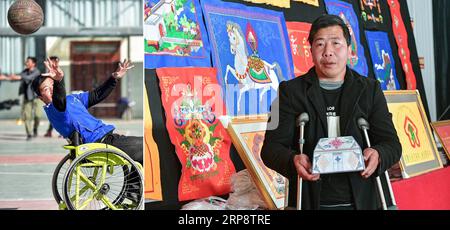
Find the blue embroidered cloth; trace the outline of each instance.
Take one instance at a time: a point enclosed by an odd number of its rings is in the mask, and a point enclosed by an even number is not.
[[[150,69],[164,67],[184,67],[188,66],[203,67],[211,67],[210,48],[208,38],[203,21],[203,17],[199,2],[198,0],[182,0],[167,1],[147,0],[144,7],[144,62],[145,68]]]
[[[392,52],[387,33],[385,32],[379,32],[365,31],[367,41],[369,45],[369,49],[373,64],[373,68],[375,75],[377,79],[381,84],[382,90],[396,90],[400,89],[396,74],[395,67],[395,62],[393,57]]]
[[[292,57],[283,13],[256,7],[251,7],[240,4],[212,0],[201,2],[210,41],[214,67],[217,67],[217,79],[222,88],[222,93],[229,115],[251,115],[268,113],[272,102],[277,95],[278,86],[280,81],[294,78]]]

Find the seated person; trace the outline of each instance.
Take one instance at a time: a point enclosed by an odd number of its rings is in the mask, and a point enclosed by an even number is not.
[[[88,109],[105,99],[112,91],[115,87],[120,79],[125,76],[126,72],[133,67],[130,62],[126,60],[122,63],[119,63],[116,71],[110,75],[112,76],[98,87],[88,92],[66,95],[65,88],[61,82],[65,74],[53,60],[48,59],[44,63],[49,73],[42,74],[33,81],[32,87],[38,96],[45,104],[44,109],[51,124],[64,138],[69,138],[75,131],[79,133],[83,143],[90,143],[97,142],[112,145],[120,149],[126,153],[135,161],[143,164],[143,138],[141,137],[119,135],[114,132],[115,127],[104,123],[90,114]]]

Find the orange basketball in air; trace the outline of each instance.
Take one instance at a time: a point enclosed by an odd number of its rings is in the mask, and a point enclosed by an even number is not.
[[[8,22],[13,30],[20,34],[26,35],[31,34],[35,32],[42,26],[44,19],[44,14],[42,8],[33,0],[16,0],[10,7],[8,11]]]

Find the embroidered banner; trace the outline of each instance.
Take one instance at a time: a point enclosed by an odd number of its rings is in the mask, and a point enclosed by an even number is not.
[[[319,4],[319,0],[295,0],[293,1],[305,3],[310,5],[317,6],[318,8]]]
[[[144,34],[144,42],[145,58],[144,62],[145,68],[150,69],[164,67],[187,66],[196,66],[211,67],[209,44],[206,31],[203,22],[201,9],[198,0],[176,0],[168,1],[146,0],[144,8],[144,22],[143,26]]]
[[[367,42],[369,45],[369,49],[373,64],[373,68],[376,78],[381,84],[381,88],[384,90],[395,90],[400,89],[395,70],[395,63],[392,52],[387,33],[383,32],[379,32],[365,31],[366,35]]]
[[[212,1],[201,1],[204,12],[206,25],[211,43],[214,65],[217,69],[217,78],[223,89],[223,96],[227,109],[227,114],[236,115],[268,113],[271,103],[275,99],[280,81],[294,78],[292,59],[283,13],[255,7],[251,7],[240,4],[210,0]]]
[[[290,8],[290,0],[245,0],[243,1],[250,2],[260,4],[267,4],[276,6],[286,8]]]
[[[145,88],[144,93],[144,143],[145,150],[144,165],[144,169],[145,175],[144,177],[145,199],[149,199],[154,200],[161,201],[162,199],[161,179],[160,174],[160,166],[159,153],[157,145],[153,137],[153,126],[151,113],[148,100],[147,90]]]
[[[384,23],[385,19],[384,19],[382,14],[383,10],[379,0],[359,0],[359,4],[361,11],[361,16],[362,20],[365,25],[365,28],[375,28],[381,26],[379,25],[384,25]]]
[[[356,71],[360,74],[364,76],[368,76],[368,68],[364,53],[364,48],[360,41],[360,31],[359,27],[358,18],[355,13],[351,4],[342,1],[336,0],[324,0],[328,13],[341,17],[347,25],[349,29],[351,37],[351,56],[348,61],[348,66]]]
[[[400,6],[398,0],[388,0],[388,2],[390,9],[392,21],[393,31],[394,36],[398,47],[398,51],[399,57],[401,61],[402,68],[405,74],[405,78],[406,84],[407,89],[416,89],[416,78],[412,67],[408,42],[408,37],[404,23],[401,15]]]
[[[221,195],[229,193],[231,184],[230,178],[235,169],[229,155],[231,140],[218,118],[223,115],[224,107],[220,92],[221,88],[216,81],[216,70],[212,68],[164,68],[156,70],[160,81],[161,99],[166,115],[166,125],[171,141],[175,145],[176,152],[182,166],[182,173],[178,188],[178,196],[180,201],[202,198],[214,195]]]
[[[306,73],[314,64],[312,60],[311,49],[308,39],[309,34],[311,26],[311,23],[297,22],[286,22],[289,38],[294,67],[294,72],[295,76],[300,76]]]

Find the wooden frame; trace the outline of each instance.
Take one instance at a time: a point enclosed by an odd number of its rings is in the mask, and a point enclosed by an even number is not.
[[[446,121],[442,121],[432,122],[431,125],[438,137],[448,158],[450,159],[450,120],[444,120]]]
[[[402,146],[402,156],[400,160],[400,165],[403,178],[407,178],[425,173],[437,169],[442,168],[442,164],[426,114],[418,91],[414,90],[397,90],[393,91],[384,91],[389,110],[392,114],[392,119]]]
[[[230,135],[233,143],[239,154],[239,155],[255,183],[258,190],[262,196],[269,209],[284,209],[288,203],[288,192],[289,184],[287,179],[264,165],[260,157],[260,153],[262,146],[267,123],[267,116],[247,116],[245,117],[233,118],[228,126],[228,132]]]

